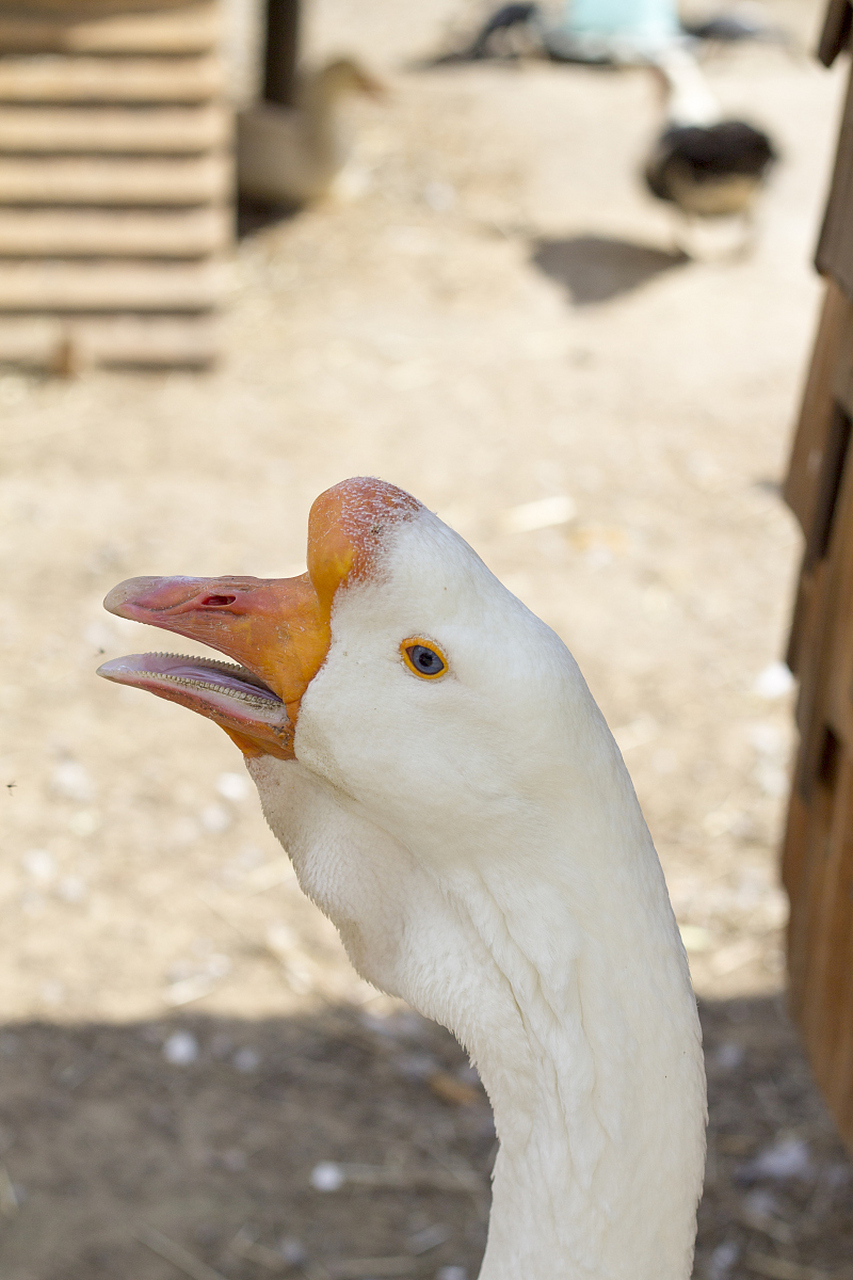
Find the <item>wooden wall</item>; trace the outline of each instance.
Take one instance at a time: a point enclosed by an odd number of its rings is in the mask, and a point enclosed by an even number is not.
[[[788,951],[791,1005],[805,1040],[818,1081],[847,1140],[853,1145],[853,451],[850,446],[853,388],[853,306],[833,281],[829,285],[785,495],[802,525],[806,543],[789,649],[789,662],[800,682],[797,716],[800,738],[784,848],[783,879],[791,900]]]
[[[816,1077],[848,1143],[853,1147],[853,449],[850,442],[853,417],[853,75],[844,110],[832,185],[817,254],[817,267],[827,279],[826,296],[793,447],[784,496],[802,526],[805,544],[787,658],[799,681],[797,720],[800,737],[783,853],[783,879],[791,900],[788,951],[791,1007],[805,1041]],[[827,66],[850,41],[851,9],[848,0],[832,0],[819,53]]]

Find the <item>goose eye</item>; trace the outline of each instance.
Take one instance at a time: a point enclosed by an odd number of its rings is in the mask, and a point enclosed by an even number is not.
[[[401,646],[401,651],[406,664],[414,673],[422,678],[433,679],[443,674],[447,669],[447,662],[443,654],[435,646],[416,638],[404,640]]]

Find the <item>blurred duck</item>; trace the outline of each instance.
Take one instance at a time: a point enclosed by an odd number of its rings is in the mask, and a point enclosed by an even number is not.
[[[347,140],[340,114],[340,103],[345,96],[358,93],[380,98],[384,91],[383,86],[352,59],[340,58],[305,76],[301,84],[296,107],[288,107],[265,101],[254,104],[237,116],[237,182],[240,196],[269,203],[300,205],[323,196],[328,191],[348,156]]]
[[[649,191],[660,200],[672,203],[685,218],[712,218],[739,215],[749,222],[758,196],[777,153],[767,133],[740,119],[725,119],[695,59],[682,47],[674,46],[658,56],[653,66],[667,97],[666,122],[645,165],[644,175]]]

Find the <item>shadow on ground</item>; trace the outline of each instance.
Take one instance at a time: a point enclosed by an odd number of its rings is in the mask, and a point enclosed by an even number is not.
[[[409,1013],[378,1020],[348,1008],[327,1010],[313,1017],[251,1022],[190,1017],[131,1026],[19,1024],[0,1034],[0,1145],[4,1170],[0,1168],[0,1272],[5,1280],[174,1280],[188,1264],[163,1259],[139,1238],[152,1228],[179,1247],[229,1280],[251,1280],[278,1273],[317,1280],[400,1275],[432,1278],[442,1266],[462,1266],[473,1280],[484,1244],[494,1137],[488,1105],[456,1045],[443,1031]],[[709,1066],[711,1117],[708,1185],[701,1209],[697,1276],[743,1280],[756,1274],[792,1280],[848,1275],[853,1248],[852,1171],[813,1085],[780,1003],[764,998],[706,1005],[703,1010]],[[325,1193],[311,1186],[311,1173],[323,1160],[361,1166],[338,1190]],[[788,1174],[771,1173],[756,1159],[781,1141],[788,1140]]]
[[[677,251],[671,252],[622,240],[592,235],[585,235],[564,239],[540,239],[534,242],[531,260],[540,270],[565,288],[574,304],[580,306],[604,302],[636,288],[664,272],[687,264],[690,260],[686,254]]]

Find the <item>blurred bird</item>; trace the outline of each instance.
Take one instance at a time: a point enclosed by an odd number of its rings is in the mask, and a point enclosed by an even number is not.
[[[743,120],[725,118],[693,56],[678,45],[660,56],[653,68],[664,89],[667,101],[665,124],[645,164],[644,175],[649,191],[658,199],[671,203],[686,218],[714,218],[739,215],[750,225],[755,204],[777,152],[768,134]]]
[[[749,13],[727,13],[696,20],[682,20],[680,25],[685,34],[696,39],[716,43],[732,43],[749,40],[766,43],[777,44],[792,50],[796,44],[790,34],[781,27],[764,23]]]
[[[501,6],[486,20],[467,47],[434,60],[441,63],[523,55],[543,56],[558,61],[631,63],[681,39],[725,43],[749,40],[774,42],[790,48],[791,38],[780,28],[764,24],[750,14],[722,14],[691,21],[678,18],[673,0],[636,0],[634,7],[618,3],[601,6],[600,0],[568,3],[560,20],[548,17],[536,3],[511,3]]]
[[[237,179],[239,195],[256,200],[294,206],[319,198],[327,192],[347,159],[348,148],[338,108],[342,98],[349,94],[360,93],[375,97],[381,97],[385,88],[356,62],[348,58],[341,58],[306,76],[302,81],[296,107],[287,107],[270,102],[255,103],[237,116]]]
[[[487,57],[496,53],[497,36],[519,26],[527,26],[537,14],[537,6],[533,3],[511,3],[500,8],[485,23],[466,52],[462,56],[468,59],[475,60]]]

